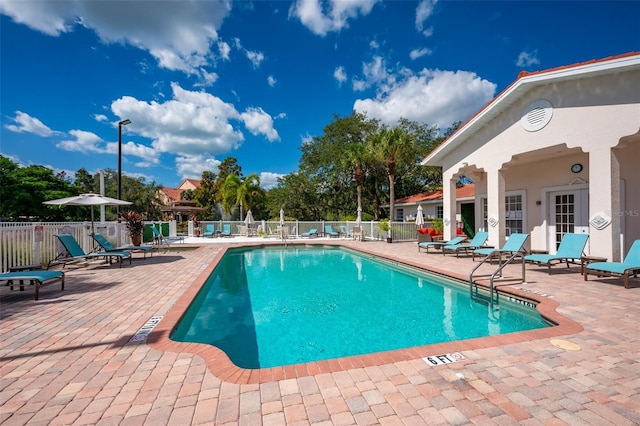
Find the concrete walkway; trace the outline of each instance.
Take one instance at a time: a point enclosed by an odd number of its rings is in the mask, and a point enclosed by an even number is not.
[[[514,335],[486,343],[467,341],[451,346],[466,359],[446,365],[431,366],[421,358],[426,354],[436,355],[448,347],[426,346],[399,353],[378,354],[369,362],[358,363],[348,358],[332,361],[326,370],[295,367],[267,373],[256,369],[245,376],[219,368],[210,349],[171,347],[165,334],[186,295],[194,292],[227,247],[247,244],[236,237],[208,243],[193,251],[173,250],[145,259],[135,257],[132,266],[93,267],[67,271],[64,292],[57,283],[41,288],[39,301],[33,301],[33,288],[22,292],[0,287],[0,423],[4,425],[85,425],[165,425],[304,425],[311,424],[338,425],[559,424],[632,425],[640,423],[640,280],[631,279],[631,289],[624,289],[620,280],[592,277],[585,283],[576,266],[569,272],[557,265],[552,276],[534,266],[527,266],[527,283],[507,286],[512,292],[540,301],[545,315],[559,319],[560,326],[549,335]],[[474,265],[470,258],[418,253],[415,243],[356,242],[345,240],[304,240],[294,243],[339,244],[464,278]],[[146,340],[130,341],[149,320],[163,317]],[[267,240],[252,238],[249,243],[261,243]],[[513,267],[506,275],[516,275]]]

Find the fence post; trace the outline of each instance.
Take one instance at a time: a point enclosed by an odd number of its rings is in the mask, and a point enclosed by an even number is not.
[[[42,265],[42,258],[41,254],[42,250],[43,232],[43,225],[38,223],[34,223],[32,232],[33,250],[33,256],[32,263],[35,264]]]

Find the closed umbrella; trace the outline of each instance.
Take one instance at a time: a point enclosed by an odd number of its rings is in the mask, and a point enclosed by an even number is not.
[[[357,217],[356,222],[357,226],[361,226],[362,218],[361,219],[362,214],[362,210],[361,207],[358,207],[357,212]]]
[[[417,213],[415,222],[418,228],[419,228],[424,224],[423,209],[421,205],[419,205],[417,209]]]
[[[254,222],[254,219],[251,210],[248,210],[245,218],[244,222],[247,226],[247,235],[250,236],[252,235],[252,229],[251,229]]]
[[[280,210],[280,222],[279,220],[280,228],[280,236],[283,241],[286,237],[284,229],[285,221],[284,211],[282,207]]]
[[[91,223],[92,233],[95,233],[94,226],[94,217],[93,206],[110,205],[129,205],[133,203],[116,199],[92,193],[88,193],[86,194],[82,194],[75,196],[52,200],[44,202],[42,204],[53,205],[57,205],[61,206],[65,205],[86,206],[91,206]]]
[[[250,226],[254,223],[254,219],[251,210],[249,210],[245,218],[244,223],[249,226]]]

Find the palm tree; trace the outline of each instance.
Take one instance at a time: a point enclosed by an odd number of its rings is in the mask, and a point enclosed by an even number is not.
[[[227,176],[223,184],[222,193],[223,191],[223,209],[226,215],[230,215],[234,206],[239,206],[240,220],[242,220],[244,215],[244,208],[250,211],[254,198],[264,194],[266,192],[260,186],[260,179],[258,175],[254,173],[242,179],[236,174],[231,174]]]
[[[350,116],[336,121],[333,126],[327,126],[324,131],[331,136],[334,132],[338,137],[335,138],[343,146],[342,155],[342,161],[344,166],[353,170],[353,177],[356,184],[357,207],[362,209],[362,189],[366,175],[366,171],[365,166],[368,160],[368,153],[366,145],[367,140],[371,135],[375,133],[378,127],[378,120],[374,119],[367,119],[366,114],[358,113],[354,113]]]
[[[368,139],[368,154],[379,162],[383,164],[387,173],[389,180],[390,214],[390,219],[393,220],[393,216],[395,205],[395,176],[398,163],[405,162],[415,161],[415,139],[400,126],[396,126],[391,128],[385,127]]]

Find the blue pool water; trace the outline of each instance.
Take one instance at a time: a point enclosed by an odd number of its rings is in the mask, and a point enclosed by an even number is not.
[[[230,249],[216,267],[170,337],[177,341],[207,343],[222,349],[236,365],[243,368],[263,368],[349,356],[539,328],[548,326],[535,309],[501,299],[499,313],[490,315],[487,305],[470,300],[468,288],[438,276],[380,261],[343,248],[311,247],[289,247]]]

